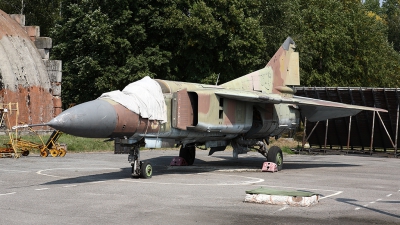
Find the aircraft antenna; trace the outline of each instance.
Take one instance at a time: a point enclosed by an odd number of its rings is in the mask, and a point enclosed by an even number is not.
[[[218,75],[217,80],[215,85],[217,85],[219,80],[220,73],[218,73]]]

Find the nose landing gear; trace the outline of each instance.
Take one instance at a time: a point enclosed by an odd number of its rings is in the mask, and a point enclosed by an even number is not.
[[[132,168],[131,173],[132,171],[132,177],[148,179],[152,177],[152,171],[153,173],[152,165],[148,162],[144,162],[140,161],[140,146],[138,145],[134,145],[130,151],[128,158],[128,160],[131,164]]]

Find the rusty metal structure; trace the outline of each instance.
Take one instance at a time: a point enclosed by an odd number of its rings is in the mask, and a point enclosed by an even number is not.
[[[399,137],[398,127],[399,121],[400,88],[370,88],[348,87],[296,87],[296,95],[324,100],[333,101],[349,104],[366,106],[387,109],[389,113],[382,113],[370,111],[363,111],[354,116],[332,119],[326,121],[316,122],[311,122],[307,121],[305,125],[310,146],[315,146],[321,148],[333,148],[335,145],[341,149],[349,149],[373,150],[382,149],[385,151],[388,149],[393,149],[397,152],[397,141]],[[307,119],[302,117],[303,122]]]

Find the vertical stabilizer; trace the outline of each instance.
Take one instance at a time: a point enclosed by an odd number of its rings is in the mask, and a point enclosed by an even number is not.
[[[274,72],[274,79],[273,86],[276,87],[288,85],[300,85],[299,66],[299,57],[298,52],[294,51],[295,47],[295,43],[289,36],[279,49],[267,64],[267,67],[271,67]]]
[[[264,68],[241,77],[223,84],[220,86],[230,89],[238,89],[250,91],[257,91],[267,93],[279,93],[286,92],[293,93],[292,89],[286,87],[286,85],[300,85],[299,66],[299,57],[298,52],[294,52],[295,46],[294,42],[289,36]]]

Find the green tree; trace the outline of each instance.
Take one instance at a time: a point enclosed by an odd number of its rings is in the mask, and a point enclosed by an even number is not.
[[[138,11],[133,4],[131,11],[129,1],[122,0],[112,1],[94,1],[84,0],[77,3],[65,4],[62,10],[63,17],[59,24],[53,29],[52,36],[55,43],[52,56],[63,59],[63,96],[64,102],[74,102],[78,103],[94,99],[102,93],[110,90],[121,89],[128,83],[147,75],[154,76],[153,68],[158,72],[161,66],[168,62],[169,53],[161,50],[157,46],[145,45],[147,35],[143,26],[135,20],[134,13]]]
[[[259,1],[253,0],[242,1],[238,0],[222,1],[164,1],[152,0],[148,1],[140,0],[133,2],[127,0],[107,1],[96,1],[83,0],[76,3],[67,4],[63,3],[62,18],[53,31],[52,37],[55,43],[52,56],[63,59],[63,102],[80,102],[89,100],[97,97],[103,92],[122,88],[129,83],[147,75],[156,78],[180,80],[194,82],[215,83],[219,73],[221,82],[227,81],[249,72],[264,65],[265,45],[265,40],[258,21],[260,17]]]
[[[398,85],[399,67],[399,56],[387,42],[386,33],[386,26],[383,20],[367,12],[360,2],[356,1],[314,0],[304,1],[301,7],[302,20],[301,35],[298,41],[299,51],[301,55],[300,62],[302,80],[303,84],[310,86],[354,86],[391,87]]]
[[[365,9],[368,11],[373,12],[378,15],[381,16],[384,14],[382,8],[380,6],[380,0],[364,0],[363,4]]]
[[[266,46],[265,65],[281,45],[285,39],[289,36],[297,43],[300,39],[301,35],[301,25],[302,18],[300,12],[300,6],[301,0],[283,0],[279,1],[262,1],[262,4],[260,8],[261,12],[261,26],[266,42]]]
[[[260,16],[260,2],[251,0],[243,1],[238,0],[222,1],[181,1],[175,6],[170,7],[165,11],[167,12],[164,29],[168,31],[168,40],[177,40],[177,45],[168,46],[173,55],[170,64],[174,71],[168,78],[194,82],[215,83],[219,73],[220,75],[220,83],[225,82],[252,71],[255,68],[265,66],[265,40],[259,24]]]
[[[389,42],[393,44],[393,48],[397,51],[400,52],[400,0],[385,0],[382,6],[383,10],[386,15],[386,19],[388,24],[388,38]]]

